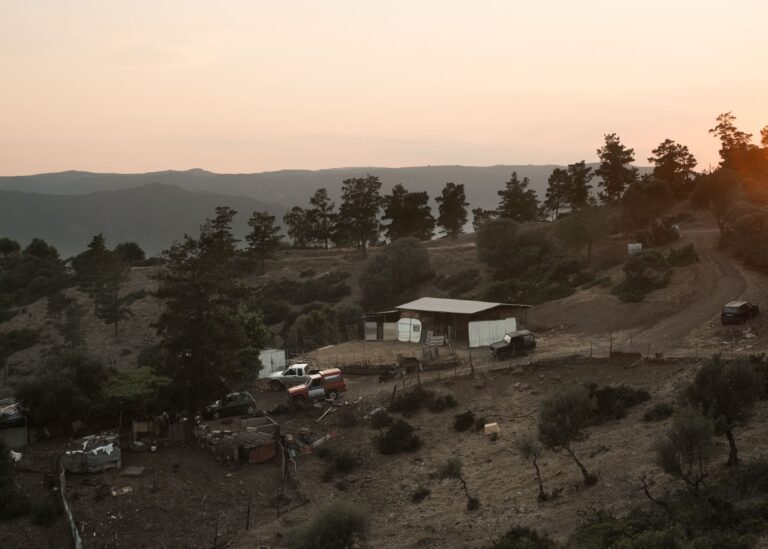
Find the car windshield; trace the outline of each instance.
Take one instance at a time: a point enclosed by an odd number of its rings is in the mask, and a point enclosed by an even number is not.
[[[739,307],[725,307],[724,310],[724,312],[729,313],[735,313],[739,312]]]
[[[503,341],[506,343],[510,343],[511,341],[511,336],[507,334],[503,337]]]

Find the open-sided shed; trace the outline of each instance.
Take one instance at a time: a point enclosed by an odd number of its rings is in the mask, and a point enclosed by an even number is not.
[[[521,329],[527,326],[527,315],[530,305],[425,297],[396,307],[400,312],[400,318],[413,318],[421,321],[422,331],[438,336],[445,336],[448,340],[465,343],[472,347],[486,346],[501,339],[505,333]]]

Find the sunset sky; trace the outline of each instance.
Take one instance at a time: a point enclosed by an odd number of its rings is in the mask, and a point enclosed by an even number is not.
[[[391,1],[130,0],[1,0],[0,9],[0,176],[67,170],[134,172],[198,167],[218,172],[250,172],[290,168],[448,164],[563,164],[581,160],[594,161],[604,133],[615,132],[636,151],[638,163],[645,164],[651,149],[667,137],[690,146],[702,169],[717,162],[717,143],[707,132],[719,112],[734,111],[740,128],[756,135],[768,121],[768,3],[760,1],[540,1],[536,2],[427,0]]]

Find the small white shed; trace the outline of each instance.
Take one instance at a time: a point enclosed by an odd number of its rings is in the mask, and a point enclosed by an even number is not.
[[[271,373],[285,370],[286,362],[285,350],[279,349],[265,349],[260,352],[259,356],[262,366],[262,368],[259,374],[259,378],[267,378]]]

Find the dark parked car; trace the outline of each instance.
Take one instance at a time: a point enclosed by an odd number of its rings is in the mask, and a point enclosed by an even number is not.
[[[724,324],[742,323],[752,319],[759,315],[759,310],[758,306],[747,301],[742,300],[738,301],[733,301],[726,304],[721,313],[721,322]]]
[[[221,417],[237,415],[253,415],[257,412],[256,402],[253,396],[248,392],[237,392],[228,394],[222,399],[206,407],[203,413],[204,419],[218,419]]]
[[[517,354],[525,354],[525,352],[536,348],[536,338],[529,330],[521,330],[521,331],[511,332],[506,334],[501,341],[491,344],[490,347],[491,352],[494,357],[500,359]]]

